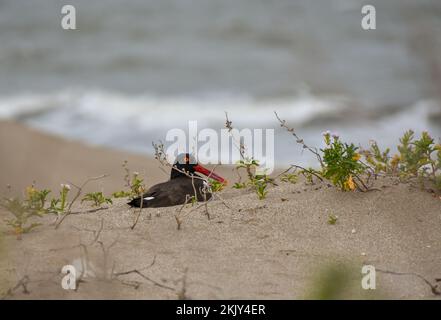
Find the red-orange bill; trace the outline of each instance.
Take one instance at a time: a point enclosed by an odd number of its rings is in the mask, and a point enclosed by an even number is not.
[[[213,179],[221,183],[226,184],[227,184],[227,181],[223,178],[213,172],[202,166],[198,164],[194,167],[195,171],[200,173],[203,174],[209,178]]]

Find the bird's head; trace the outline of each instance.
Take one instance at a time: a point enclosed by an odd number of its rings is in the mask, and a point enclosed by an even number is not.
[[[185,173],[192,175],[196,173],[196,172],[202,174],[211,179],[213,179],[221,183],[226,184],[227,182],[226,180],[213,172],[213,171],[206,168],[201,165],[196,161],[195,157],[188,153],[182,153],[178,155],[171,171],[171,179],[186,175]]]

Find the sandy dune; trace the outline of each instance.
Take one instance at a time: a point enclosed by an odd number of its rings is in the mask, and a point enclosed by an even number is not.
[[[362,193],[343,193],[324,184],[308,185],[301,181],[296,184],[284,183],[270,188],[267,199],[259,201],[253,192],[228,189],[220,193],[224,201],[216,199],[208,203],[208,218],[204,206],[143,209],[136,228],[130,229],[137,213],[125,205],[125,200],[118,200],[107,209],[93,212],[85,204],[76,206],[73,214],[66,218],[57,230],[52,224],[54,216],[43,218],[44,224],[18,241],[2,223],[3,236],[0,254],[1,295],[6,298],[66,299],[97,298],[174,299],[178,298],[203,299],[287,299],[328,297],[347,298],[421,298],[425,299],[440,298],[435,293],[441,291],[435,279],[441,278],[441,199],[412,185],[399,183],[390,179],[380,179],[375,184],[381,191]],[[125,158],[141,173],[145,170],[153,183],[167,178],[152,160],[108,150],[92,148],[40,134],[10,123],[0,123],[1,184],[10,183],[16,188],[22,188],[35,178],[42,187],[57,187],[60,182],[112,172],[112,176],[98,184],[106,191],[120,186],[123,174],[120,165]],[[76,291],[61,289],[61,268],[68,264],[74,265],[81,280]],[[377,269],[376,290],[362,290],[361,285],[361,267],[367,263]],[[334,226],[327,223],[330,213],[339,217]],[[335,287],[335,293],[323,296],[323,288]],[[176,214],[181,221],[181,229],[177,229]],[[1,210],[0,219],[6,218],[8,213]],[[232,180],[231,173],[226,168],[224,173]]]

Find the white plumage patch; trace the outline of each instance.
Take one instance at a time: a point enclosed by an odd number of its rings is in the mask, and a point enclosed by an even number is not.
[[[154,199],[154,197],[145,197],[144,200],[148,200],[146,201]]]
[[[204,180],[203,179],[203,184],[202,191],[205,193],[209,192],[209,193],[213,192],[211,190],[211,187],[208,181]]]

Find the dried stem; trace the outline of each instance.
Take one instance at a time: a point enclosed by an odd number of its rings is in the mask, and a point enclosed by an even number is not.
[[[139,269],[134,269],[127,271],[112,274],[113,277],[117,277],[132,274],[136,274],[155,285],[156,286],[163,288],[168,290],[175,291],[175,289],[171,287],[162,284],[152,279],[141,272],[143,270],[149,269],[150,268],[155,264],[156,260],[156,256],[155,255],[152,262],[149,266]]]
[[[277,119],[280,123],[280,126],[288,131],[295,138],[297,143],[303,146],[303,149],[307,149],[308,150],[316,156],[322,168],[324,167],[324,164],[322,159],[316,148],[312,148],[307,145],[304,141],[304,140],[299,137],[296,133],[294,129],[295,128],[290,127],[286,124],[286,120],[282,120],[279,116],[275,110],[274,113]]]

